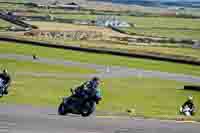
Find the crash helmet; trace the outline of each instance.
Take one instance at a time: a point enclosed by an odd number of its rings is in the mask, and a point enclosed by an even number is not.
[[[99,86],[100,82],[100,78],[99,78],[95,76],[95,77],[92,78],[90,82],[93,87],[91,88],[95,88]]]
[[[193,98],[192,96],[188,96],[188,100],[191,100],[192,102]]]
[[[92,81],[100,81],[100,78],[99,78],[95,76],[95,77],[92,78]]]

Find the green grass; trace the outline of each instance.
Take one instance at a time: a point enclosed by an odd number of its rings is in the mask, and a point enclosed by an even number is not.
[[[0,19],[0,30],[6,30],[4,29],[8,27],[12,25],[10,23]]]
[[[128,16],[124,15],[119,17],[121,18],[119,19],[127,21],[131,23],[136,24],[136,28],[125,28],[126,31],[129,31],[133,33],[143,34],[147,36],[152,36],[168,37],[172,37],[188,39],[200,39],[199,35],[200,33],[200,26],[199,19],[184,18],[166,17],[144,17]],[[32,13],[32,15],[45,15],[49,14],[49,11],[51,12],[50,14],[53,16],[61,18],[69,19],[82,20],[96,20],[98,15],[92,15],[88,13],[90,12],[86,12],[86,14],[79,14],[79,12],[74,12],[73,14],[73,11],[65,13],[65,11],[60,9],[53,10],[53,9],[48,10],[46,9],[41,9],[33,8],[30,10],[39,11],[39,13]],[[4,6],[2,3],[2,8],[12,9],[22,9],[27,10],[30,8],[19,5],[15,6],[16,5],[9,5],[5,4]],[[188,30],[184,30],[185,28],[190,29]],[[156,29],[159,28],[161,29]]]
[[[186,39],[200,39],[199,34],[200,34],[200,30],[191,29],[191,30],[174,29],[159,29],[149,28],[151,29],[146,28],[142,29],[144,28],[123,28],[121,29],[129,33],[135,33],[141,35],[148,36],[165,37],[173,38]],[[171,34],[172,33],[174,34]]]
[[[164,45],[160,44],[162,46],[130,46],[128,47],[127,45],[127,50],[131,52],[132,50],[133,52],[136,51],[141,52],[146,53],[144,52],[150,53],[154,53],[166,55],[177,56],[189,58],[195,58],[196,60],[200,60],[200,51],[199,49],[187,48],[175,47],[177,46],[173,47],[172,43],[170,48],[170,45],[171,44],[167,44],[169,47],[168,47]],[[120,49],[126,49],[126,47],[122,48]]]
[[[147,35],[151,35],[169,37],[174,37],[190,39],[199,39],[199,36],[200,30],[196,30],[200,27],[199,19],[192,19],[186,18],[188,19],[183,18],[163,17],[143,17],[125,16],[121,16],[120,18],[134,24],[136,24],[137,29],[131,28],[132,29],[128,28],[126,30],[134,32],[141,34]],[[77,15],[71,14],[67,14],[65,15],[61,14],[58,15],[54,15],[54,16],[68,19],[87,20],[96,20],[98,15],[83,15],[75,14]],[[180,29],[185,29],[183,28],[192,29],[187,31],[186,30],[182,30]],[[158,28],[162,28],[160,29],[154,29],[155,27]]]
[[[134,58],[123,57],[119,56],[115,56],[104,54],[87,53],[83,52],[79,52],[67,50],[48,48],[44,47],[34,46],[19,44],[5,42],[1,42],[0,45],[0,53],[12,53],[28,55],[35,53],[36,54],[40,57],[45,57],[52,58],[57,59],[55,58],[61,59],[78,61],[98,64],[111,65],[116,65],[129,67],[142,69],[149,70],[154,70],[168,72],[179,73],[193,75],[200,76],[200,67],[198,66],[189,65],[185,64],[180,64],[169,62],[151,60]]]
[[[0,67],[1,69],[6,68],[12,73],[19,72],[26,72],[49,73],[62,73],[66,74],[69,73],[86,74],[96,73],[96,70],[78,67],[76,66],[65,66],[61,65],[47,64],[40,63],[27,61],[19,61],[12,59],[0,59],[1,65],[0,63]]]
[[[126,20],[131,23],[136,24],[136,27],[141,28],[148,28],[157,27],[174,28],[186,28],[195,29],[199,29],[200,26],[199,19],[182,18],[165,17],[142,17],[126,16],[122,16],[121,18]]]
[[[1,9],[8,9],[17,8],[17,5],[12,5],[14,4],[10,5],[12,4],[7,4],[1,3],[0,8]]]
[[[122,112],[128,108],[133,108],[136,110],[136,114],[140,116],[152,116],[156,117],[160,116],[161,117],[166,115],[167,116],[177,116],[177,111],[179,107],[185,100],[188,95],[193,95],[195,98],[195,104],[200,105],[198,102],[200,99],[200,94],[196,92],[179,90],[177,89],[183,88],[184,83],[177,82],[173,81],[156,79],[152,78],[126,78],[124,79],[113,79],[105,80],[104,83],[103,90],[104,88],[103,93],[105,97],[105,101],[103,101],[101,106],[98,108],[104,108],[105,110],[109,110],[113,111],[113,110]],[[197,114],[198,118],[200,114],[200,112],[199,111]]]
[[[184,28],[195,29],[199,29],[200,26],[199,21],[198,19],[184,18],[166,17],[144,17],[126,16],[124,15],[119,17],[121,20],[125,20],[128,22],[135,24],[139,28],[151,28],[155,27],[170,28]],[[56,14],[53,16],[60,17],[68,19],[83,20],[96,20],[97,18],[97,16],[102,16],[104,15],[100,15],[82,14]]]
[[[22,10],[27,8],[23,5],[15,4],[7,4],[1,3],[0,5],[0,9],[3,10],[7,10],[8,11],[9,10],[10,11],[22,9]]]
[[[80,47],[86,47],[99,48],[103,48],[121,50],[126,51],[134,53],[134,52],[151,53],[175,56],[186,57],[194,58],[196,60],[200,60],[200,51],[199,49],[189,48],[183,48],[178,46],[178,44],[172,44],[168,43],[164,44],[160,43],[150,43],[155,46],[143,46],[139,44],[137,45],[131,45],[121,44],[113,42],[95,41],[65,41],[65,45],[71,45],[76,46],[77,44],[82,46]],[[62,44],[64,43],[62,42],[61,42]],[[53,41],[48,41],[51,42]]]
[[[128,43],[121,43],[114,41],[98,41],[76,40],[64,40],[64,41],[61,39],[53,39],[46,37],[27,37],[22,39],[29,39],[37,41],[42,41],[51,43],[55,43],[68,46],[69,45],[94,48],[102,48],[111,49],[129,52],[132,53],[138,52],[143,53],[160,54],[162,55],[176,56],[180,58],[181,57],[190,58],[197,61],[198,60],[200,60],[200,54],[199,49],[189,48],[190,47],[188,44],[188,47],[180,47],[181,44],[165,43],[164,44],[160,43],[151,43],[151,45],[149,46],[142,46],[142,44],[140,43],[136,43],[128,45],[126,44]],[[20,37],[21,39],[21,36],[17,36]]]
[[[180,18],[162,17],[139,17],[123,16],[122,18],[126,20],[131,23],[132,23],[136,25],[136,28],[125,28],[126,31],[129,31],[135,33],[147,35],[151,36],[151,35],[155,36],[166,37],[171,37],[189,39],[200,39],[199,35],[200,31],[199,27],[200,27],[199,19]],[[191,29],[189,30],[182,30],[185,29]],[[158,28],[160,29],[155,29]]]
[[[87,14],[89,15],[85,14],[87,15],[73,14],[64,14],[66,15],[62,14],[55,14],[57,15],[53,15],[60,18],[70,19],[81,20],[96,20],[97,19],[97,15],[91,15]]]
[[[199,108],[200,93],[189,91],[178,90],[179,88],[183,88],[184,83],[177,82],[173,81],[156,79],[148,78],[141,78],[131,77],[133,78],[128,78],[102,79],[102,83],[100,88],[102,89],[103,101],[97,106],[97,110],[100,111],[116,113],[125,113],[126,109],[131,108],[135,108],[137,116],[151,117],[174,118],[179,117],[177,112],[179,107],[186,99],[188,95],[193,95],[195,103]],[[25,104],[29,104],[37,106],[50,106],[57,107],[61,100],[61,97],[70,94],[69,88],[72,88],[80,84],[87,79],[65,78],[66,79],[60,78],[41,77],[25,76],[14,76],[12,84],[9,95],[2,98],[0,100],[1,103],[10,103]],[[195,118],[200,118],[200,112],[199,110]]]
[[[152,36],[169,37],[173,37],[187,39],[200,39],[200,37],[198,36],[200,33],[200,26],[199,19],[182,18],[166,17],[143,17],[125,16],[121,16],[120,18],[121,20],[125,20],[136,25],[137,28],[125,28],[126,31],[130,31],[134,33],[143,34],[148,36]],[[68,14],[66,15],[54,15],[54,16],[68,19],[83,20],[96,20],[98,15],[83,15],[75,14],[77,15],[72,14]],[[185,28],[191,30],[184,30]],[[156,29],[156,28],[160,28],[161,29]]]
[[[41,77],[23,76],[13,76],[14,80],[11,87],[10,88],[10,93],[8,97],[4,97],[0,99],[1,102],[4,103],[8,103],[27,104],[40,106],[45,105],[57,105],[60,99],[59,96],[63,96],[67,94],[67,89],[68,89],[79,83],[77,79],[65,79],[53,77],[54,78],[45,77]]]

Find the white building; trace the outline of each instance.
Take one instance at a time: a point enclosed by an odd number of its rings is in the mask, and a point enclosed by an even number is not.
[[[99,16],[98,18],[97,16],[96,24],[97,26],[101,26],[110,27],[108,26],[119,28],[131,27],[131,25],[125,21],[121,21],[118,17],[114,16]]]
[[[112,21],[109,20],[105,22],[105,26],[108,27],[109,26],[113,27],[122,28],[130,27],[130,24],[126,23],[128,22],[115,20],[114,21],[110,20]]]

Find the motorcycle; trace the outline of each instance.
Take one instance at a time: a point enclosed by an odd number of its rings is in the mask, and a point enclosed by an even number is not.
[[[4,80],[0,78],[0,96],[1,98],[4,94],[7,95],[8,94],[7,87],[8,89],[8,84],[5,84]]]
[[[67,115],[68,113],[82,115],[80,116],[86,117],[90,115],[94,112],[96,108],[96,104],[98,104],[101,99],[100,97],[96,96],[86,99],[83,99],[79,97],[76,97],[73,90],[71,88],[71,91],[72,95],[68,97],[64,97],[58,108],[58,114],[61,115]]]
[[[190,108],[186,105],[183,109],[182,105],[180,108],[180,114],[184,114],[186,116],[192,116],[192,115],[194,112],[194,110]]]

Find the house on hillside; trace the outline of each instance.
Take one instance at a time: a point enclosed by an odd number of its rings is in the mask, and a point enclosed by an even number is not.
[[[38,4],[39,9],[40,8],[44,8],[48,7],[48,5],[40,4]]]
[[[73,2],[65,4],[61,4],[57,2],[55,3],[54,3],[48,6],[51,8],[59,8],[69,10],[80,10],[80,5],[77,4]]]
[[[72,3],[64,4],[59,6],[65,9],[76,10],[80,10],[80,5],[77,4],[73,2]]]
[[[133,26],[132,25],[125,21],[120,20],[118,17],[114,16],[98,16],[96,21],[96,25],[98,26],[102,26],[109,27],[109,26],[117,28],[125,28]]]
[[[113,20],[109,20],[105,22],[105,26],[107,27],[111,26],[112,27],[121,28],[125,28],[130,27],[130,23],[129,25],[128,23],[124,21]]]
[[[79,7],[81,6],[73,2],[65,4],[63,4],[59,2],[55,1],[57,2],[51,3],[53,4],[42,5],[38,5],[38,7],[45,8],[45,7],[52,8],[57,8],[69,10],[80,10],[81,7]]]

